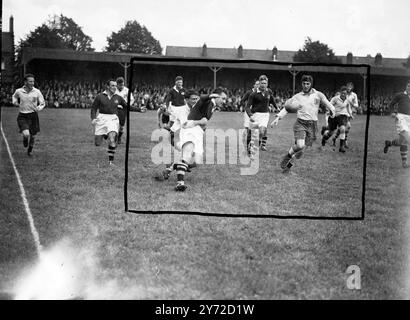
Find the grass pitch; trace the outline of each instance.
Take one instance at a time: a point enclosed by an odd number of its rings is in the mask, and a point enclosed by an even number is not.
[[[108,291],[101,298],[156,299],[389,299],[406,297],[407,237],[408,190],[410,171],[401,168],[399,150],[392,148],[386,156],[382,151],[384,140],[395,136],[392,118],[372,116],[370,121],[366,203],[366,219],[362,221],[319,221],[132,214],[123,211],[124,143],[118,147],[114,167],[107,166],[106,146],[98,148],[93,146],[93,134],[88,110],[43,110],[40,114],[41,131],[31,159],[27,157],[16,125],[17,109],[5,107],[2,111],[3,127],[24,184],[36,227],[44,248],[52,247],[62,239],[68,239],[80,249],[88,248],[96,258],[94,276],[102,283],[115,283],[116,290]],[[155,113],[131,113],[129,208],[139,210],[170,210],[233,213],[295,215],[360,216],[365,117],[359,116],[354,120],[349,142],[351,147],[346,154],[341,154],[328,146],[322,151],[318,150],[319,140],[294,167],[291,175],[283,175],[277,164],[292,143],[294,117],[290,115],[269,131],[268,152],[261,153],[260,168],[256,176],[240,176],[240,165],[204,165],[194,169],[185,179],[189,187],[184,194],[174,193],[175,177],[163,182],[153,181],[152,176],[163,166],[151,164],[150,152],[154,144],[149,137],[156,126]],[[11,291],[20,272],[31,265],[35,257],[35,250],[14,174],[2,139],[0,139],[0,292]],[[237,113],[216,113],[207,128],[242,128],[242,116]],[[346,284],[348,265],[359,265],[361,272],[361,290],[349,290]]]

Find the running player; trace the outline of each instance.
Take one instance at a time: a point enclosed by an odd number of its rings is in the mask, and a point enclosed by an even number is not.
[[[27,152],[28,156],[32,155],[36,134],[40,131],[40,127],[38,113],[40,111],[45,107],[45,100],[40,90],[34,87],[35,79],[33,74],[26,74],[24,78],[24,83],[23,87],[16,90],[12,97],[12,102],[14,105],[19,107],[19,113],[17,119],[19,130],[23,137],[23,147],[28,147]]]
[[[330,102],[335,108],[335,118],[328,118],[328,128],[323,135],[322,140],[322,146],[324,147],[328,139],[334,134],[337,129],[340,133],[340,143],[339,152],[345,153],[345,134],[347,126],[348,120],[352,115],[352,112],[350,107],[350,103],[347,99],[347,86],[342,86],[338,94],[333,97]]]
[[[106,90],[103,92],[97,95],[92,105],[91,112],[91,117],[92,123],[95,127],[95,145],[100,146],[103,138],[108,139],[108,148],[109,164],[112,165],[114,160],[114,156],[117,144],[116,144],[119,127],[119,121],[117,113],[118,105],[120,105],[124,108],[126,108],[127,104],[123,98],[116,93],[117,89],[117,84],[115,80],[108,80]],[[97,117],[97,111],[99,112]]]
[[[210,119],[214,111],[222,106],[226,102],[227,94],[225,90],[221,88],[216,88],[212,94],[201,96],[200,100],[194,105],[189,114],[185,123],[183,123],[180,134],[182,154],[182,159],[176,164],[177,178],[177,185],[175,188],[176,191],[185,191],[187,187],[184,182],[184,178],[188,168],[188,165],[194,163],[202,163],[204,145],[203,144],[204,132],[207,123]]]
[[[250,123],[249,124],[250,129],[254,130],[251,134],[250,149],[251,147],[251,158],[256,151],[257,146],[255,145],[255,141],[258,137],[256,128],[259,130],[259,146],[262,151],[266,151],[267,135],[267,128],[269,121],[270,111],[269,107],[271,103],[276,109],[273,93],[268,87],[268,79],[266,75],[261,75],[259,78],[259,88],[257,88],[255,92],[251,93],[251,94],[246,105],[246,113],[248,114]]]
[[[294,160],[301,158],[306,145],[312,145],[313,141],[316,140],[318,113],[321,102],[331,113],[330,117],[334,117],[335,108],[327,99],[323,93],[313,88],[313,77],[309,75],[303,75],[301,80],[302,84],[302,91],[286,101],[283,109],[276,115],[271,125],[277,125],[280,119],[281,119],[287,114],[286,105],[297,105],[298,109],[297,114],[297,120],[293,127],[295,143],[289,150],[287,154],[283,157],[280,163],[280,166],[284,172],[288,172],[293,165]]]
[[[118,112],[119,124],[120,124],[117,142],[119,144],[121,144],[121,138],[124,132],[124,129],[127,112],[126,108],[123,108],[123,106],[119,104],[118,107]],[[117,85],[117,90],[116,94],[120,96],[127,102],[128,102],[128,96],[129,90],[125,85],[125,81],[123,77],[119,77],[116,79]],[[130,107],[133,106],[134,102],[134,98],[132,93],[131,92],[130,99]]]
[[[249,90],[245,93],[241,99],[241,107],[243,112],[244,110],[244,125],[246,137],[246,150],[248,151],[248,155],[250,155],[250,150],[249,146],[251,141],[251,131],[249,128],[249,117],[246,111],[245,112],[246,108],[249,97],[252,93],[256,92],[259,87],[259,80],[255,80],[254,84],[252,89]]]
[[[385,140],[384,153],[388,152],[389,147],[393,146],[400,147],[401,159],[403,168],[408,168],[410,166],[407,162],[408,145],[410,141],[410,79],[407,82],[406,90],[402,93],[396,94],[390,103],[389,108],[395,107],[397,104],[397,111],[392,114],[395,118],[396,126],[396,130],[398,134],[397,138],[393,140]]]

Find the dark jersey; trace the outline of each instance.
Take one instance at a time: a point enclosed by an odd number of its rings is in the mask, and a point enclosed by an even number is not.
[[[250,117],[253,113],[259,112],[257,113],[264,113],[269,112],[269,105],[272,104],[276,109],[276,105],[274,99],[273,92],[269,89],[268,88],[265,92],[259,91],[253,92],[249,97],[248,102],[246,107],[246,111]]]
[[[98,94],[93,102],[91,110],[91,118],[92,120],[96,118],[97,109],[101,114],[117,114],[117,111],[118,105],[122,105],[125,109],[127,106],[127,104],[125,100],[120,96],[116,94],[115,94],[110,98],[112,99],[109,98],[107,93],[103,91],[103,93]]]
[[[214,110],[215,106],[211,99],[208,95],[203,95],[192,108],[187,118],[189,120],[200,120],[205,117],[209,121],[211,117]]]
[[[169,106],[169,102],[171,102],[171,105],[176,106],[182,106],[186,104],[185,102],[185,98],[186,92],[184,88],[183,88],[179,91],[175,88],[177,87],[173,87],[168,93],[166,96],[165,101],[166,106]]]
[[[395,106],[397,104],[398,106],[397,111],[398,113],[410,115],[410,99],[409,95],[403,92],[404,93],[399,93],[395,95],[393,99],[390,103],[390,108]]]

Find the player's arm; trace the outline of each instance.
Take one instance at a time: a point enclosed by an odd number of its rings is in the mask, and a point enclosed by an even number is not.
[[[165,105],[167,109],[170,107],[170,103],[172,98],[171,97],[171,91],[169,91],[166,96],[165,99]]]
[[[277,110],[278,112],[279,110],[274,100],[273,92],[271,90],[270,92],[270,97],[269,104],[273,106],[273,108]]]
[[[12,97],[12,104],[18,107],[19,107],[20,101],[19,94],[17,90],[16,90]]]
[[[37,112],[42,110],[43,108],[44,110],[45,104],[45,100],[41,92],[42,91],[38,91],[38,95],[37,100],[38,98],[38,104],[35,109],[36,109]]]
[[[279,120],[280,120],[285,116],[288,114],[288,113],[285,107],[286,107],[287,103],[289,105],[291,103],[291,99],[289,99],[285,102],[284,106],[280,111],[280,112],[274,115],[274,119],[271,123],[271,127],[275,126],[273,125],[278,125]]]
[[[335,108],[329,101],[323,93],[319,92],[318,91],[319,96],[321,100],[321,101],[330,112],[330,117],[332,117],[333,118],[335,114]]]
[[[245,111],[249,117],[250,118],[251,118],[253,114],[252,114],[251,110],[253,103],[254,94],[252,92],[249,97],[246,103],[245,107]]]
[[[97,112],[99,108],[99,96],[97,96],[94,100],[92,104],[91,111],[91,121],[93,125],[96,123]]]
[[[129,91],[130,97],[130,106],[133,106],[135,102],[134,95],[133,97],[133,93],[130,89]]]
[[[123,98],[120,96],[118,97],[120,97],[119,104],[120,105],[126,110],[127,106],[127,101]]]

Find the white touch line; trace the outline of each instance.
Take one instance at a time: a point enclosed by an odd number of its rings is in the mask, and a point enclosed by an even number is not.
[[[42,248],[41,244],[40,243],[39,235],[35,227],[34,222],[29,205],[26,195],[25,191],[20,175],[18,171],[7,140],[4,133],[3,128],[1,122],[0,124],[0,130],[2,134],[8,153],[13,167],[15,172],[21,195],[27,216],[29,221],[31,232],[33,236],[35,243],[38,256],[40,256],[40,252]]]

